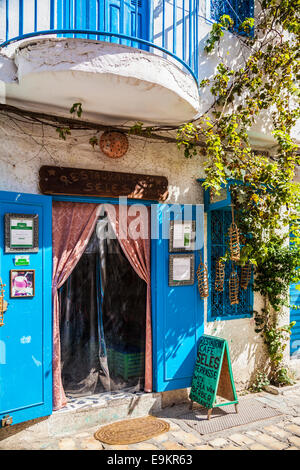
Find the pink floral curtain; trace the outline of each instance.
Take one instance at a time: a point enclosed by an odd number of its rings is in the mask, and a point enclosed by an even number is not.
[[[151,309],[151,274],[150,251],[150,210],[144,206],[139,206],[140,210],[139,214],[134,214],[130,215],[130,208],[126,205],[113,206],[105,205],[105,209],[111,224],[115,232],[119,242],[128,260],[139,277],[145,281],[147,285],[146,325],[145,365],[145,392],[152,392],[152,332]]]
[[[53,282],[52,286],[53,300],[53,406],[54,410],[59,409],[66,405],[66,398],[62,384],[61,375],[61,358],[60,333],[58,290],[65,282],[72,272],[83,253],[89,240],[95,226],[98,216],[100,206],[96,204],[85,203],[59,202],[54,201],[52,214],[53,222]]]

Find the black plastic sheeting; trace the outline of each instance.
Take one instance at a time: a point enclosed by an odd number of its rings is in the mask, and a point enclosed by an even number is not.
[[[117,239],[109,239],[105,236],[109,223],[107,217],[99,219],[86,249],[70,276],[59,292],[62,377],[64,390],[68,396],[84,396],[119,390],[132,391],[142,390],[144,386],[144,367],[146,312],[146,284],[136,273],[125,256]]]

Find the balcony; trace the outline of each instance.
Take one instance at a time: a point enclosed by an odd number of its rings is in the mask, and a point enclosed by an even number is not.
[[[112,124],[126,121],[173,125],[192,119],[199,113],[198,79],[199,75],[199,22],[201,17],[198,0],[0,0],[0,100],[8,104],[39,111],[47,111],[65,115],[74,102],[82,102],[86,118]],[[207,24],[202,30],[202,36],[210,30]]]

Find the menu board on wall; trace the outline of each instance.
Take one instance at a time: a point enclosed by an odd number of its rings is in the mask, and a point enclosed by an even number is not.
[[[39,221],[38,214],[6,213],[4,217],[5,223],[5,253],[37,253],[39,249]]]
[[[221,404],[216,402],[217,396],[229,401],[227,404],[237,404],[238,401],[234,384],[230,360],[228,344],[225,339],[207,335],[203,335],[200,339],[190,395],[190,399],[211,410],[214,406],[220,406]],[[222,401],[222,405],[226,404]]]

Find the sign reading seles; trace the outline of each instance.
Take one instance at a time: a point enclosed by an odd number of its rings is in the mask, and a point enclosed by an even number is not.
[[[234,384],[227,341],[224,339],[207,335],[203,335],[200,339],[190,395],[190,399],[211,410],[215,406],[222,406],[226,404],[237,404],[238,402]],[[223,403],[217,403],[216,399],[217,395],[230,401]]]

